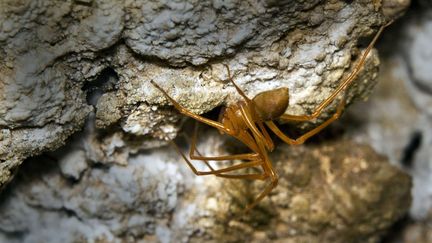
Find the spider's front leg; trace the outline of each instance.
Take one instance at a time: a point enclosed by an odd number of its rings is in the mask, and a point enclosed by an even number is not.
[[[352,83],[357,77],[365,63],[367,57],[370,52],[381,34],[385,28],[393,22],[390,22],[380,27],[380,28],[364,52],[355,66],[352,72],[343,80],[335,91],[327,98],[318,105],[312,113],[311,115],[293,115],[283,114],[279,119],[286,121],[310,121],[318,117],[326,107],[332,103],[336,98],[341,93],[346,91],[347,87],[352,84]]]
[[[159,90],[164,94],[164,95],[173,105],[179,112],[198,121],[206,124],[213,127],[221,130],[229,134],[231,132],[224,125],[219,122],[209,119],[199,115],[195,114],[187,109],[181,105],[176,101],[162,88],[152,80],[150,82]]]
[[[306,133],[296,139],[293,139],[285,135],[276,125],[273,121],[266,122],[266,125],[280,138],[285,142],[292,145],[296,145],[304,143],[306,140],[316,134],[334,121],[339,118],[345,105],[346,98],[344,93],[347,89],[357,77],[363,66],[365,62],[368,55],[372,49],[385,27],[391,24],[390,22],[381,27],[376,34],[360,58],[358,62],[355,66],[352,72],[346,77],[332,94],[318,105],[312,113],[311,115],[292,115],[284,114],[279,117],[283,121],[295,121],[299,122],[304,121],[310,121],[319,117],[324,109],[330,105],[336,98],[336,97],[344,92],[342,100],[338,105],[336,113],[329,119],[317,127]]]
[[[183,158],[191,169],[196,175],[216,175],[237,170],[258,166],[262,164],[259,157],[256,153],[222,156],[207,157],[201,156],[197,156],[192,153],[196,150],[195,139],[192,144],[190,155],[192,159],[198,159],[203,160],[211,171],[198,171],[195,167],[178,146],[178,145],[173,142],[172,143],[178,152]],[[165,95],[179,112],[198,121],[202,122],[206,124],[221,130],[228,134],[232,134],[231,133],[230,129],[226,128],[222,123],[215,121],[209,119],[195,114],[185,108],[168,95],[168,93],[152,80],[151,83]],[[210,165],[207,160],[226,160],[229,159],[234,159],[251,160],[245,163],[235,165],[221,169],[217,170],[213,169]],[[234,178],[236,175],[229,175],[226,177]],[[239,138],[242,140],[242,137]]]

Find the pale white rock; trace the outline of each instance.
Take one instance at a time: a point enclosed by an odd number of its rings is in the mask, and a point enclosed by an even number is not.
[[[193,176],[172,147],[156,150],[178,134],[184,120],[161,93],[151,85],[150,79],[159,84],[178,102],[194,113],[200,114],[238,102],[241,97],[227,80],[228,76],[223,64],[228,64],[234,80],[250,98],[263,91],[280,87],[288,87],[290,91],[290,106],[286,113],[295,114],[309,113],[330,94],[350,71],[361,53],[358,41],[361,37],[371,36],[386,20],[381,8],[369,1],[256,1],[154,1],[82,0],[72,1],[26,0],[16,1],[0,1],[0,104],[0,185],[7,185],[23,159],[60,148],[66,141],[69,145],[52,153],[58,161],[50,161],[46,167],[54,168],[39,174],[37,169],[44,156],[29,161],[28,166],[37,166],[28,183],[20,184],[3,200],[0,220],[1,236],[13,241],[14,233],[23,234],[26,242],[83,241],[161,241],[198,239],[214,226],[219,212],[235,204],[226,198],[245,200],[233,190],[220,196],[221,180]],[[362,72],[348,94],[348,103],[357,98],[366,98],[374,84],[379,61],[376,52],[372,52]],[[212,145],[199,148],[212,155],[221,141],[204,135]],[[335,109],[328,109],[318,122],[332,115]],[[193,223],[208,226],[201,231],[194,228]],[[70,153],[80,157],[79,163],[73,164],[76,156],[66,157]],[[55,232],[65,232],[59,239]],[[85,130],[66,140],[80,129]],[[192,131],[184,130],[189,137]]]
[[[283,144],[271,157],[280,177],[280,185],[249,214],[241,217],[245,205],[265,187],[264,183],[241,180],[228,180],[214,176],[198,177],[191,172],[177,152],[168,146],[138,154],[129,158],[127,165],[109,164],[87,169],[79,179],[71,181],[69,177],[64,175],[54,162],[42,157],[25,165],[17,178],[20,178],[0,200],[0,236],[8,242],[56,242],[60,239],[67,242],[81,241],[132,242],[201,242],[206,240],[212,242],[237,241],[247,239],[254,241],[276,238],[283,241],[298,241],[305,238],[312,242],[319,240],[326,242],[349,242],[358,238],[366,238],[376,242],[382,232],[404,213],[408,206],[410,181],[408,176],[389,165],[384,158],[379,156],[366,146],[357,146],[345,140],[330,144],[310,147],[289,147]],[[210,130],[202,133],[198,148],[205,155],[225,154],[231,149],[229,140]],[[201,161],[195,161],[198,169],[205,169]],[[88,143],[83,135],[77,144]],[[255,228],[258,221],[262,224],[260,228]],[[65,159],[59,154],[60,161]],[[214,162],[222,167],[221,162]],[[68,157],[68,152],[62,156]]]
[[[59,162],[61,173],[67,177],[74,178],[72,179],[78,180],[83,172],[88,168],[87,162],[86,161],[85,152],[81,150],[74,150],[76,151],[72,151],[64,156]]]

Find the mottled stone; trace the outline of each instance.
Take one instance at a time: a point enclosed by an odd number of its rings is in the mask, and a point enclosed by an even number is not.
[[[64,241],[95,241],[103,239],[108,242],[133,241],[184,242],[236,242],[240,241],[265,242],[276,240],[280,242],[376,242],[387,229],[408,210],[410,203],[410,178],[387,162],[385,158],[376,154],[370,147],[342,140],[326,144],[294,147],[282,144],[271,156],[280,180],[279,186],[255,208],[249,214],[243,215],[242,210],[263,188],[263,183],[240,180],[229,180],[212,176],[198,177],[193,174],[172,147],[166,147],[140,154],[129,159],[127,166],[112,164],[104,166],[90,166],[77,180],[71,181],[69,175],[51,159],[40,157],[35,161],[29,161],[20,172],[16,182],[0,200],[0,237],[8,242],[22,241],[27,242],[57,242],[59,231]],[[199,144],[200,151],[205,154],[225,153],[233,148],[228,140],[223,143],[216,131],[202,133],[204,139]],[[82,153],[81,149],[76,147],[59,157],[62,162],[72,153]]]
[[[1,1],[0,6],[0,60],[0,127],[16,141],[3,146],[1,158],[0,185],[6,185],[13,171],[27,157],[57,148],[63,144],[66,138],[79,129],[90,112],[96,107],[96,126],[103,129],[120,127],[123,133],[167,140],[176,136],[180,124],[175,114],[160,107],[169,104],[148,81],[153,80],[161,85],[178,101],[196,113],[204,113],[218,106],[231,104],[240,98],[226,80],[226,71],[220,63],[228,64],[236,81],[251,98],[262,91],[279,87],[288,87],[290,91],[290,106],[287,112],[294,114],[307,113],[328,96],[347,73],[358,56],[357,40],[372,33],[386,21],[379,4],[366,1],[335,1],[331,2],[311,0],[301,2],[291,1],[284,2],[270,1],[252,3],[243,1],[203,1],[165,2],[100,0],[86,1],[29,1]],[[365,70],[360,76],[357,89],[350,90],[350,97],[361,97],[367,95],[373,85],[378,63],[377,55],[373,54],[368,60]],[[105,70],[113,70],[114,83],[100,78]],[[148,147],[145,138],[140,146]],[[323,117],[333,113],[331,108]]]
[[[49,154],[31,159],[19,173],[14,184],[3,193],[0,202],[0,241],[15,242],[103,241],[108,242],[158,241],[162,242],[243,241],[304,241],[351,242],[358,239],[374,242],[409,206],[409,178],[386,163],[385,159],[376,155],[369,148],[344,141],[308,147],[282,148],[274,152],[273,159],[280,176],[280,186],[248,215],[242,217],[240,212],[259,192],[264,185],[247,181],[194,176],[171,146],[156,149],[176,137],[184,120],[162,94],[150,84],[150,79],[159,84],[176,100],[194,113],[201,114],[238,101],[240,96],[227,80],[228,74],[223,64],[228,65],[234,80],[250,98],[263,91],[281,87],[289,87],[290,105],[285,113],[294,114],[309,113],[332,93],[344,77],[348,75],[361,54],[359,40],[371,35],[390,18],[380,1],[267,1],[254,3],[246,1],[124,1],[80,0],[72,1],[1,1],[0,4],[0,111],[0,187],[7,185],[23,159],[60,148],[75,131],[84,130],[68,140],[68,145]],[[375,84],[379,62],[377,53],[373,51],[367,59],[362,71],[348,92],[348,104],[359,98],[365,99]],[[238,143],[221,139],[212,131],[204,131],[200,136],[199,149],[206,154],[225,154],[238,153]],[[333,104],[315,124],[335,113]],[[406,1],[391,5],[394,9],[404,9]]]
[[[411,9],[401,21],[399,26],[390,27],[383,37],[381,51],[386,53],[383,63],[378,85],[375,93],[367,103],[355,105],[349,111],[349,119],[343,122],[349,132],[349,136],[354,137],[357,141],[371,145],[376,151],[389,157],[391,163],[403,167],[413,178],[413,187],[412,191],[413,201],[409,216],[416,220],[425,220],[432,208],[431,192],[432,178],[432,153],[431,149],[432,143],[432,79],[430,66],[432,65],[432,53],[428,47],[432,34],[432,9],[424,3],[421,10],[417,8]],[[393,43],[391,46],[385,43]]]
[[[108,127],[118,122],[121,118],[121,109],[120,111],[121,105],[119,103],[122,99],[117,98],[115,93],[104,93],[98,100],[98,102],[96,106],[96,119],[95,124],[96,128],[103,129]]]
[[[70,152],[63,156],[63,157],[59,162],[60,170],[62,174],[66,177],[73,178],[73,179],[78,180],[82,174],[88,167],[85,154],[82,150],[76,150]]]
[[[281,242],[378,242],[380,238],[392,224],[406,213],[410,205],[410,193],[411,181],[408,176],[396,168],[389,165],[386,158],[376,154],[370,147],[341,140],[324,145],[314,146],[290,147],[284,145],[273,154],[272,158],[279,175],[279,184],[276,190],[251,213],[238,220],[222,212],[233,212],[233,208],[239,208],[238,201],[245,203],[244,197],[252,200],[262,187],[258,187],[256,183],[240,182],[244,187],[229,207],[220,207],[214,212],[218,215],[216,223],[207,228],[207,236],[219,241],[231,241],[243,240],[255,242],[261,241],[268,242],[274,240]],[[236,188],[237,181],[224,182]],[[199,220],[196,225],[200,224]]]

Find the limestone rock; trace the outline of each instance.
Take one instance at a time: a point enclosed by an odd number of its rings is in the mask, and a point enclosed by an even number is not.
[[[409,178],[392,167],[368,148],[355,146],[345,141],[313,147],[282,148],[274,153],[273,160],[281,176],[281,185],[248,216],[238,219],[240,211],[263,187],[258,183],[194,176],[171,147],[161,147],[176,136],[185,120],[151,84],[150,80],[157,82],[177,101],[195,113],[200,114],[235,103],[241,98],[227,80],[228,74],[223,64],[228,65],[235,81],[250,98],[263,91],[284,86],[290,89],[290,105],[286,112],[292,114],[309,113],[333,92],[342,79],[350,73],[364,46],[362,39],[370,36],[393,15],[384,12],[386,4],[375,1],[242,1],[127,1],[79,0],[57,1],[6,0],[0,2],[0,92],[0,187],[4,186],[13,176],[24,159],[49,151],[55,151],[28,160],[12,186],[5,191],[0,199],[0,241],[13,242],[105,241],[112,242],[158,241],[163,242],[265,240],[346,242],[359,239],[374,242],[398,218],[404,213],[409,204]],[[348,92],[348,104],[359,98],[365,99],[375,84],[379,62],[376,52],[372,52],[358,78]],[[237,143],[219,138],[212,129],[201,134],[200,149],[205,154],[238,152]],[[320,122],[334,112],[333,104],[316,122]],[[404,9],[404,0],[398,6],[395,1],[391,8]],[[68,145],[58,149],[67,141]]]
[[[431,193],[432,177],[432,153],[431,149],[432,143],[432,80],[431,76],[432,54],[431,49],[427,47],[432,37],[432,8],[425,3],[420,9],[416,8],[411,9],[401,21],[400,27],[389,28],[387,33],[383,36],[382,43],[393,43],[393,45],[382,45],[381,51],[385,53],[385,57],[382,61],[382,72],[379,76],[379,85],[368,103],[356,105],[349,111],[349,119],[343,122],[349,132],[349,136],[360,142],[369,144],[378,152],[384,154],[389,157],[391,163],[402,167],[413,176],[413,202],[409,216],[416,220],[423,220],[428,217],[432,207]]]
[[[377,242],[388,227],[408,210],[410,203],[410,178],[387,162],[385,158],[376,154],[370,147],[359,145],[349,141],[339,140],[327,144],[292,147],[281,144],[271,157],[280,178],[280,184],[272,193],[247,215],[242,214],[243,207],[261,191],[264,184],[241,180],[229,180],[212,176],[198,177],[193,174],[171,146],[152,150],[129,159],[127,166],[118,164],[100,165],[94,164],[85,169],[80,178],[71,179],[56,162],[45,157],[38,157],[36,161],[28,161],[18,175],[16,181],[0,199],[0,239],[9,242],[56,242],[60,239],[66,242],[86,241],[129,242],[143,241],[150,242],[236,242],[240,241],[257,242],[269,242],[274,240],[282,242]],[[215,130],[202,133],[203,139],[199,144],[200,151],[205,154],[229,151],[233,149],[231,142],[220,138]],[[69,153],[61,153],[67,158],[70,153],[83,153],[82,148],[71,147]],[[60,153],[58,160],[63,161]]]
[[[253,3],[242,1],[197,1],[167,2],[99,0],[73,1],[24,0],[20,1],[5,0],[0,3],[0,85],[0,125],[2,132],[0,143],[0,185],[5,185],[24,158],[61,147],[69,136],[81,128],[89,113],[96,108],[96,124],[98,128],[116,128],[118,132],[137,137],[133,146],[149,147],[148,141],[154,138],[172,139],[179,129],[178,115],[165,107],[168,103],[150,84],[150,79],[158,82],[178,101],[196,113],[204,113],[220,105],[227,105],[237,101],[239,97],[226,81],[226,73],[220,62],[229,65],[236,81],[251,97],[262,91],[284,86],[290,89],[291,105],[287,112],[297,114],[310,112],[317,104],[328,96],[347,73],[360,53],[357,45],[359,38],[372,35],[376,29],[386,21],[378,2],[356,1],[349,3],[345,1],[266,1]],[[377,55],[369,57],[365,70],[350,93],[350,97],[365,97],[374,84],[378,63]],[[106,72],[112,77],[99,82]]]

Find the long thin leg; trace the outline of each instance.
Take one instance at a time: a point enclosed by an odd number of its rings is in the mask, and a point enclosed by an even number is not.
[[[252,117],[248,109],[241,109],[242,115],[247,125],[251,130],[257,144],[260,150],[260,155],[263,160],[261,166],[263,170],[266,177],[270,177],[271,182],[267,185],[265,189],[257,196],[251,204],[247,205],[244,212],[246,213],[254,207],[269,194],[276,187],[278,183],[278,179],[277,175],[274,170],[273,166],[268,156],[266,148],[266,138],[264,138],[263,133],[259,132],[254,123],[253,122]]]
[[[342,101],[338,105],[336,113],[330,118],[315,128],[307,132],[301,136],[295,139],[293,139],[284,134],[276,125],[273,121],[270,121],[266,122],[266,125],[280,138],[285,142],[288,144],[293,145],[297,145],[302,144],[309,138],[316,134],[322,130],[334,121],[339,118],[342,112],[345,105],[345,96],[344,96]]]
[[[250,115],[249,109],[246,108],[246,106],[240,106],[240,111],[242,115],[244,121],[248,127],[254,135],[255,139],[258,139],[262,141],[265,141],[266,139],[263,134],[263,133],[259,131],[255,124],[251,114]]]
[[[247,205],[247,206],[244,211],[245,213],[249,211],[254,207],[262,200],[268,195],[270,194],[273,189],[277,186],[278,182],[277,178],[272,178],[271,182],[267,185],[265,189],[257,196],[251,204]]]
[[[200,159],[196,159],[203,161],[208,168],[212,171],[214,172],[215,170],[210,164],[207,160],[207,158],[213,159],[218,159],[225,158],[223,157],[225,156],[214,157],[206,157],[202,156],[202,155],[195,146],[195,141],[191,142],[194,146],[191,147],[190,155],[191,154],[193,153],[192,147],[193,147],[194,151],[199,155]],[[215,174],[216,176],[221,177],[236,179],[239,178],[243,178],[248,179],[246,178],[253,179],[261,179],[262,174],[255,174],[237,175],[233,175],[219,174]],[[228,160],[234,158],[226,158],[227,157],[226,155],[225,157],[227,161]],[[238,159],[239,158],[235,158],[233,159]],[[191,159],[195,159],[193,158],[191,157]]]
[[[244,163],[231,166],[221,169],[209,171],[198,171],[186,156],[174,142],[172,142],[178,152],[183,158],[186,162],[192,171],[197,175],[212,175],[224,173],[242,169],[247,168],[258,166],[262,164],[262,161],[258,160],[246,162]]]
[[[261,180],[266,180],[270,175],[271,181],[261,193],[255,198],[253,202],[247,205],[244,211],[244,213],[246,213],[256,206],[259,202],[265,198],[277,185],[278,184],[278,180],[276,175],[271,166],[270,170],[271,170],[270,174],[265,172],[261,174],[243,174],[239,175],[221,174],[216,174],[216,176],[231,179],[240,179]],[[268,160],[267,163],[263,162],[266,164],[272,164]]]
[[[234,174],[236,175],[228,174],[215,174],[215,176],[231,179],[243,179],[260,180],[265,180],[269,176],[263,173],[259,173],[261,174]],[[208,162],[209,161],[203,160],[207,166],[208,166],[211,171],[215,171],[214,170]],[[200,152],[196,149],[195,150],[199,156],[203,157]]]
[[[207,160],[204,159],[202,160],[207,167],[212,171],[216,171],[214,169]],[[198,150],[195,151],[199,154],[200,154]],[[186,136],[184,137],[188,140]],[[179,150],[178,148],[177,150]]]
[[[203,156],[192,154],[190,154],[190,158],[194,160],[212,160],[216,161],[231,160],[257,160],[259,157],[259,155],[254,153],[248,153],[246,154],[227,155],[219,156]],[[193,153],[192,150],[191,153]]]
[[[228,77],[228,79],[234,86],[240,95],[248,102],[252,101],[246,96],[246,95],[236,84],[233,80],[233,76],[232,78],[231,73],[228,65],[226,64],[221,64],[226,68]],[[212,78],[207,77],[201,73],[200,77],[202,77],[204,79],[209,80],[207,79],[212,79],[222,83],[224,81],[218,78],[216,78],[212,76],[210,77]],[[210,68],[211,70],[211,65]]]
[[[264,180],[268,178],[269,177],[265,174],[241,174],[237,175],[223,174],[216,174],[217,177],[221,177],[231,179],[241,179],[258,180]]]
[[[196,147],[197,136],[198,128],[197,123],[195,123],[194,131],[191,144],[189,155],[190,158],[196,160],[213,160],[217,161],[228,160],[236,160],[234,159],[243,160],[256,160],[259,158],[259,154],[255,153],[250,153],[233,155],[213,156],[202,156]],[[195,150],[199,154],[197,155],[194,154]]]
[[[274,144],[271,138],[262,122],[260,121],[261,122],[257,122],[258,126],[260,129],[265,139],[265,144],[269,151],[273,151],[274,149]]]
[[[266,151],[263,151],[263,152],[262,156],[264,160],[263,161],[262,167],[266,176],[270,177],[270,182],[266,187],[254,200],[251,204],[247,205],[244,211],[244,213],[246,213],[252,209],[254,207],[262,200],[271,193],[272,190],[277,186],[278,182],[278,177],[269,158],[268,157]],[[263,141],[257,139],[257,143],[259,147],[264,148],[264,146]]]
[[[241,179],[260,180],[264,180],[269,177],[265,174],[262,173],[258,174],[234,174],[236,175],[228,174],[215,174],[215,176],[230,179]],[[213,167],[209,164],[207,160],[203,160],[203,161],[211,171],[215,171]],[[194,150],[201,156],[202,156],[200,152],[198,150]]]
[[[245,158],[239,157],[243,155],[237,155],[237,158],[233,158],[233,156],[229,156],[209,157],[205,157],[197,150],[196,145],[197,128],[197,124],[195,124],[194,134],[193,137],[191,145],[190,155],[191,159],[195,159],[191,157],[194,150],[199,156],[193,156],[203,161],[208,166],[211,171],[215,171],[214,170],[211,166],[206,159],[210,160],[214,158],[223,160],[234,159],[250,159],[250,156],[245,156]],[[216,176],[231,179],[243,179],[260,180],[264,180],[269,177],[265,173],[262,173],[258,174],[234,174],[236,175],[228,174],[215,174]],[[259,156],[259,154],[254,153],[256,154],[251,154],[249,155],[253,155],[255,161]],[[248,155],[250,154],[245,154]]]
[[[327,107],[336,97],[352,83],[358,75],[369,53],[373,47],[386,26],[388,26],[391,22],[381,27],[373,39],[364,52],[359,61],[356,65],[351,73],[339,86],[334,93],[325,100],[318,105],[315,110],[311,115],[293,115],[283,114],[280,118],[281,120],[290,121],[308,121],[317,118],[321,114],[323,109]]]
[[[233,85],[239,94],[249,103],[252,101],[247,97],[247,96],[234,81],[232,75],[231,77],[231,73],[228,65],[224,64],[223,64],[227,70],[228,78],[229,80]]]
[[[229,167],[224,169],[207,172],[203,173],[214,174],[219,177],[234,179],[242,179],[263,180],[267,179],[270,175],[271,181],[261,193],[256,197],[254,201],[245,208],[245,212],[249,211],[254,207],[274,189],[277,185],[278,181],[276,173],[275,173],[266,153],[264,146],[265,140],[260,140],[260,134],[262,137],[262,134],[258,132],[252,132],[259,148],[262,153],[263,161],[250,161],[245,164],[241,164]],[[261,165],[264,171],[264,174],[247,174],[237,175],[223,174],[223,173],[236,170],[258,166]],[[187,159],[185,155],[177,148],[193,171],[198,175],[200,174]],[[249,123],[253,124],[249,119],[249,115],[245,109],[245,113],[241,113],[243,114],[245,120],[249,120]],[[196,140],[196,136],[196,132],[194,132],[193,140]],[[194,146],[194,150],[199,154],[201,154],[196,149]],[[196,141],[192,143],[195,146]]]
[[[168,95],[168,93],[152,80],[150,82],[158,89],[163,93],[166,98],[168,98],[173,105],[179,112],[196,120],[204,123],[208,125],[216,128],[229,134],[230,132],[228,129],[223,126],[223,124],[219,123],[219,122],[208,119],[199,115],[197,115],[188,110],[184,107],[182,106],[172,98]]]

